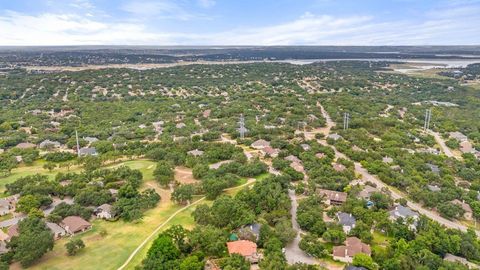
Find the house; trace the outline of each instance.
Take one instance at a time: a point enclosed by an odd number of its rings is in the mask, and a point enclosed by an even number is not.
[[[114,197],[116,197],[118,194],[118,190],[116,189],[110,188],[112,189],[109,189],[110,194]]]
[[[343,212],[339,212],[338,214],[337,212],[338,224],[341,225],[345,234],[349,234],[352,229],[355,228],[356,223],[356,219],[355,218],[352,214]]]
[[[366,254],[370,256],[371,254],[371,249],[369,245],[361,242],[361,240],[356,237],[348,237],[345,242],[345,246],[339,246],[333,247],[333,259],[347,263],[352,263],[353,259],[353,257],[357,254],[362,253]]]
[[[435,174],[439,174],[440,172],[440,168],[436,165],[428,163],[427,165],[426,163],[427,166],[431,171],[432,172]]]
[[[467,141],[462,141],[459,148],[462,153],[474,153],[475,151],[475,150],[471,142]]]
[[[372,193],[378,192],[380,191],[376,188],[368,185],[365,185],[362,191],[359,192],[358,197],[362,198],[366,200],[370,200],[370,197]]]
[[[393,162],[393,159],[390,157],[386,156],[382,158],[383,163],[384,163],[388,164]]]
[[[285,160],[297,163],[302,163],[302,161],[297,157],[293,155],[290,155],[284,158]]]
[[[42,141],[39,145],[39,148],[43,149],[48,148],[48,149],[55,148],[59,148],[61,145],[61,143],[57,141],[51,141],[47,139],[47,140]]]
[[[91,224],[89,222],[78,216],[68,216],[61,221],[59,225],[63,228],[64,228],[67,233],[71,235],[81,232],[85,231],[91,228]]]
[[[204,118],[209,118],[210,114],[211,114],[211,110],[210,109],[206,109],[208,110],[205,110],[202,114]]]
[[[176,127],[177,129],[181,129],[187,126],[185,125],[187,124],[182,123],[178,123],[177,125],[176,123]]]
[[[91,144],[98,141],[99,140],[95,137],[84,137],[83,139],[89,143],[87,144]]]
[[[343,164],[335,163],[333,165],[333,169],[338,172],[343,172],[346,168]]]
[[[452,199],[451,203],[461,206],[464,211],[464,218],[467,220],[473,220],[473,212],[471,208],[468,204],[463,201],[461,201],[457,199],[453,200]]]
[[[7,234],[9,237],[10,240],[12,238],[19,235],[19,226],[17,222],[16,224],[15,224],[11,226],[7,229]]]
[[[405,219],[403,220],[409,219],[413,219],[413,223],[408,227],[412,230],[416,230],[417,220],[418,222],[419,217],[418,213],[412,210],[408,207],[400,205],[396,205],[394,209],[389,212],[390,216],[390,220],[394,221],[400,218]]]
[[[31,143],[25,142],[24,143],[20,143],[16,145],[16,148],[23,149],[31,149],[36,148],[36,145]]]
[[[84,147],[79,149],[79,156],[97,156],[98,154],[96,150],[96,148],[92,147]]]
[[[190,151],[188,151],[187,154],[197,157],[201,156],[205,153],[203,151],[196,149]]]
[[[66,231],[61,227],[58,224],[50,222],[47,222],[46,225],[51,231],[53,233],[55,241],[66,235]]]
[[[293,162],[291,164],[290,162],[290,167],[294,169],[294,170],[298,172],[303,173],[305,172],[305,170],[302,164],[301,163]]]
[[[109,204],[102,204],[102,205],[96,208],[94,212],[97,218],[108,219],[112,219],[114,216],[112,209],[112,206]]]
[[[0,199],[0,216],[3,216],[13,211],[14,211],[15,207],[19,197],[19,195],[14,195]]]
[[[344,270],[368,270],[367,268],[359,266],[349,265],[345,267]]]
[[[427,188],[432,192],[437,192],[441,191],[441,188],[437,185],[427,185]]]
[[[347,193],[329,190],[322,189],[318,189],[317,193],[325,198],[328,205],[341,205],[346,202],[347,198]]]
[[[227,164],[233,162],[233,160],[224,160],[226,161],[222,161],[212,164],[210,164],[209,167],[211,169],[219,169],[222,165]]]
[[[331,139],[335,141],[336,141],[342,138],[339,134],[335,133],[333,134],[331,134],[326,137],[330,139]]]
[[[256,141],[251,144],[251,147],[258,150],[262,149],[266,147],[270,147],[270,142],[267,141],[262,139],[260,139]]]
[[[304,151],[309,151],[311,148],[311,146],[307,144],[300,144],[300,145]]]
[[[251,241],[245,240],[237,240],[239,241],[227,242],[227,247],[229,255],[234,254],[239,254],[245,258],[248,261],[252,263],[256,263],[259,261],[260,257],[258,253],[257,252],[257,244]]]
[[[269,147],[271,146],[267,146],[262,149],[261,150],[264,155],[267,155],[271,157],[277,157],[280,152],[280,150],[275,148]]]
[[[453,255],[454,254],[446,253],[443,259],[446,261],[452,262],[454,263],[458,263],[462,264],[466,266],[470,269],[480,269],[480,266],[476,264],[470,262],[465,258]]]
[[[262,225],[258,223],[252,223],[254,224],[247,225],[243,227],[238,230],[238,237],[240,237],[240,239],[245,240],[258,241],[258,240],[260,236],[260,229]],[[239,239],[237,239],[230,240],[235,241]]]
[[[450,132],[449,136],[451,136],[449,137],[455,139],[460,142],[466,141],[468,140],[467,136],[460,132],[456,131],[457,132]]]
[[[323,153],[319,153],[315,154],[315,158],[316,157],[320,159],[324,158],[326,155]]]

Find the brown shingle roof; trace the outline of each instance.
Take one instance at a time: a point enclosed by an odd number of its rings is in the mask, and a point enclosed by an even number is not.
[[[78,216],[70,216],[65,218],[64,218],[60,224],[60,225],[68,231],[73,233],[81,231],[86,229],[90,227],[92,225],[91,224],[82,218]]]
[[[359,253],[363,253],[369,255],[371,254],[371,250],[370,246],[366,244],[361,242],[361,240],[356,237],[350,237],[346,239],[345,244],[344,246],[337,246],[333,248],[333,256],[340,257],[353,257],[357,254]]]
[[[326,197],[327,199],[335,201],[345,202],[347,199],[347,193],[334,191],[330,190],[320,189],[319,188],[318,193],[321,195]]]

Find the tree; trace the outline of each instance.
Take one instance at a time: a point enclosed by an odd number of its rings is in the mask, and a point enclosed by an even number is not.
[[[85,248],[85,244],[84,244],[83,240],[79,239],[73,239],[66,243],[65,246],[66,247],[68,256],[73,256],[77,254],[81,249]]]
[[[187,257],[181,261],[179,268],[181,270],[203,270],[204,268],[205,263],[198,258],[198,257],[194,255],[192,256]]]
[[[174,174],[172,165],[168,162],[164,161],[159,161],[157,164],[156,168],[153,173],[153,174],[155,178],[159,184],[165,187],[174,180]]]
[[[83,166],[86,172],[92,172],[100,168],[102,163],[100,158],[93,156],[85,156],[87,157],[83,157],[82,160]]]
[[[222,257],[226,252],[226,246],[225,244],[228,237],[228,233],[221,229],[216,228],[210,225],[205,226],[196,226],[191,232],[189,236],[190,241],[192,246],[194,250],[204,252],[207,256],[211,256]]]
[[[165,234],[161,234],[155,239],[147,253],[146,257],[142,263],[143,269],[150,270],[164,269],[167,270],[170,265],[171,267],[171,261],[177,260],[180,256],[180,252],[173,242],[171,238]]]
[[[374,270],[378,269],[378,266],[369,255],[363,253],[359,253],[355,255],[353,259],[353,265],[358,266],[364,267],[370,270]]]
[[[45,253],[53,248],[54,242],[53,235],[46,225],[45,222],[38,218],[34,217],[28,217],[19,222],[19,235],[12,238],[8,245],[10,247],[14,254],[13,258],[21,263],[22,267],[27,267],[33,264],[38,259],[42,257]]]
[[[235,253],[226,258],[221,261],[220,265],[223,270],[249,270],[250,268],[250,264],[244,257],[240,255]]]
[[[182,185],[175,188],[174,192],[173,192],[171,197],[173,201],[179,204],[186,204],[186,203],[191,201],[194,192],[194,188],[192,184],[188,184],[186,185]]]
[[[29,213],[32,209],[38,209],[41,205],[41,203],[38,197],[39,196],[30,195],[26,195],[21,197],[20,198],[18,201],[16,211],[25,213]]]
[[[322,237],[325,241],[330,242],[335,244],[339,244],[344,242],[346,238],[346,237],[345,233],[341,230],[331,228],[333,229],[328,229],[323,233]]]
[[[440,204],[439,204],[437,208],[441,216],[446,217],[444,218],[452,219],[460,217],[464,214],[464,211],[460,205],[454,204],[450,202],[445,202]]]

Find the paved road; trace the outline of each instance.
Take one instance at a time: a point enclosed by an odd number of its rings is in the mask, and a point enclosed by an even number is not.
[[[438,132],[434,132],[430,130],[427,132],[434,137],[437,143],[440,147],[446,156],[451,157],[455,157],[451,150],[445,143],[445,142]]]
[[[301,239],[301,230],[298,224],[296,219],[297,215],[297,207],[298,205],[296,195],[294,190],[290,189],[288,193],[291,200],[291,210],[290,210],[292,221],[292,226],[294,230],[296,230],[297,234],[293,241],[288,244],[285,249],[285,256],[289,264],[294,264],[298,262],[301,263],[312,264],[316,264],[320,263],[313,257],[307,255],[304,251],[299,248],[299,243]]]
[[[467,231],[468,227],[462,224],[457,221],[453,221],[443,218],[439,214],[435,212],[425,208],[419,204],[411,201],[407,198],[405,194],[387,185],[383,182],[375,175],[370,174],[359,162],[355,162],[355,172],[361,175],[363,181],[369,181],[376,184],[378,188],[387,188],[391,193],[392,198],[396,200],[396,199],[403,198],[407,200],[407,205],[412,209],[445,226],[446,227],[454,229],[458,229],[462,231]],[[450,150],[445,144],[439,134],[432,132],[432,134],[435,138],[444,151],[447,156],[453,156]],[[331,119],[327,112],[321,106],[322,114],[325,118],[327,122],[327,126],[332,124]],[[336,158],[342,158],[349,159],[343,153],[339,152],[336,148],[332,146],[335,152]],[[319,142],[325,145],[327,144],[325,140],[319,140]],[[480,237],[480,230],[475,230],[478,237]]]

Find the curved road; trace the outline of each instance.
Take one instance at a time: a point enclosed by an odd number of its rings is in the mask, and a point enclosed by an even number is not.
[[[296,195],[294,190],[290,189],[289,188],[288,193],[291,200],[291,209],[290,209],[292,225],[293,228],[297,233],[293,241],[288,244],[285,249],[285,256],[289,264],[301,263],[310,264],[318,264],[318,261],[312,257],[307,255],[304,251],[299,248],[299,243],[301,239],[301,230],[298,224],[296,219],[297,215],[297,207],[298,205]]]
[[[449,220],[442,217],[437,213],[431,210],[425,208],[419,204],[409,200],[405,194],[391,187],[383,182],[375,175],[371,174],[358,162],[354,162],[355,166],[355,172],[362,176],[362,180],[372,182],[376,184],[380,189],[385,188],[389,190],[393,199],[397,199],[402,198],[407,200],[407,206],[416,211],[439,223],[444,226],[449,228],[456,229],[466,232],[469,227],[466,226],[456,221]],[[430,132],[435,138],[437,142],[441,147],[446,155],[450,157],[454,156],[449,149],[445,144],[438,133]],[[317,104],[321,108],[322,116],[326,119],[328,130],[335,125],[328,114],[321,105]],[[344,154],[340,152],[333,146],[330,146],[334,149],[336,158],[340,158],[349,159]],[[477,237],[480,237],[480,230],[475,230]],[[326,140],[319,140],[320,143],[327,145]]]

